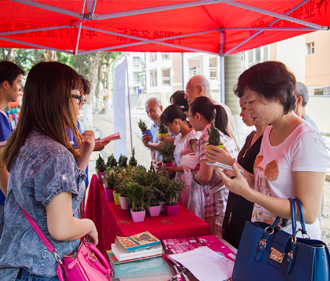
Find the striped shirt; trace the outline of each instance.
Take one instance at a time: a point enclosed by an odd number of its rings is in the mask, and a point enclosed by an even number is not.
[[[221,182],[221,177],[214,169],[213,176],[210,182],[205,185],[201,185],[204,195],[204,218],[211,217],[218,215],[222,213],[225,213],[228,196],[229,191],[227,189],[223,189],[213,194],[210,189]],[[205,128],[197,144],[197,152],[199,153],[200,161],[204,160],[208,160],[206,153],[206,146],[208,143],[209,136],[207,130],[207,129],[211,127],[211,122]],[[226,135],[219,131],[221,141],[228,151],[233,158],[237,158],[238,152],[236,144],[234,140],[230,137]]]

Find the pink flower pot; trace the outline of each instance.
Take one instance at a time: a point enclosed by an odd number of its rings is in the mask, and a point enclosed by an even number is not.
[[[160,214],[161,208],[160,204],[159,206],[153,206],[149,207],[147,204],[146,209],[147,207],[147,211],[150,217],[152,217],[159,216]]]
[[[125,197],[119,196],[120,205],[123,210],[127,210],[128,209],[127,198]]]
[[[172,161],[171,163],[164,163],[166,167],[172,167],[173,165]]]
[[[165,213],[169,216],[174,216],[178,214],[179,209],[179,205],[177,204],[178,205],[169,206],[166,204],[164,204]]]
[[[101,172],[97,171],[97,177],[99,181],[103,182],[103,179],[105,172]]]
[[[146,212],[145,210],[141,211],[133,212],[131,208],[130,211],[132,218],[133,222],[143,222],[145,218],[145,214]]]
[[[113,202],[114,200],[113,194],[114,190],[115,189],[107,189],[106,187],[105,192],[106,200],[109,202]]]

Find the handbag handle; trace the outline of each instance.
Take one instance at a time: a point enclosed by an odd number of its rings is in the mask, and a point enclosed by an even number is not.
[[[306,226],[304,218],[303,207],[301,201],[297,198],[294,199],[297,205],[298,210],[300,219],[300,223],[302,227],[302,229],[297,230],[300,231],[301,231],[303,235],[307,235],[309,236],[308,232],[307,234]]]
[[[29,222],[36,232],[49,251],[50,253],[54,255],[57,262],[57,267],[56,272],[59,279],[59,281],[64,281],[62,269],[61,265],[62,265],[61,257],[57,254],[56,250],[49,241],[41,230],[36,223],[28,213],[19,205],[23,213],[26,217]]]
[[[101,253],[99,250],[94,244],[84,241],[83,243],[95,253],[97,257],[102,263],[107,270],[105,271],[104,272],[104,268],[98,268],[105,274],[109,273],[110,268],[111,269],[109,264],[107,260],[105,258]]]
[[[291,209],[291,213],[292,229],[292,235],[295,236],[296,232],[296,209],[294,200],[291,198],[289,198]]]

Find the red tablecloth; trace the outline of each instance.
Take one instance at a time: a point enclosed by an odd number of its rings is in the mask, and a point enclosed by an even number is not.
[[[96,175],[93,175],[90,184],[86,208],[85,217],[93,220],[99,233],[99,241],[98,248],[105,255],[107,250],[111,249],[111,243],[114,243],[116,236],[127,236],[146,231],[148,231],[160,239],[173,238],[179,238],[203,236],[210,234],[209,225],[195,215],[189,210],[180,204],[179,213],[175,216],[168,216],[162,212],[159,217],[149,217],[147,214],[144,222],[136,223],[133,222],[129,215],[128,210],[123,210],[113,202],[107,202],[105,196],[102,182],[98,182]]]

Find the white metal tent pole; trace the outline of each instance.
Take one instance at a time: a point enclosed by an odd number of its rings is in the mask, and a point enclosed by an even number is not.
[[[225,85],[224,66],[224,52],[225,36],[224,31],[221,29],[219,36],[220,36],[219,40],[219,44],[220,66],[220,102],[225,103]]]

